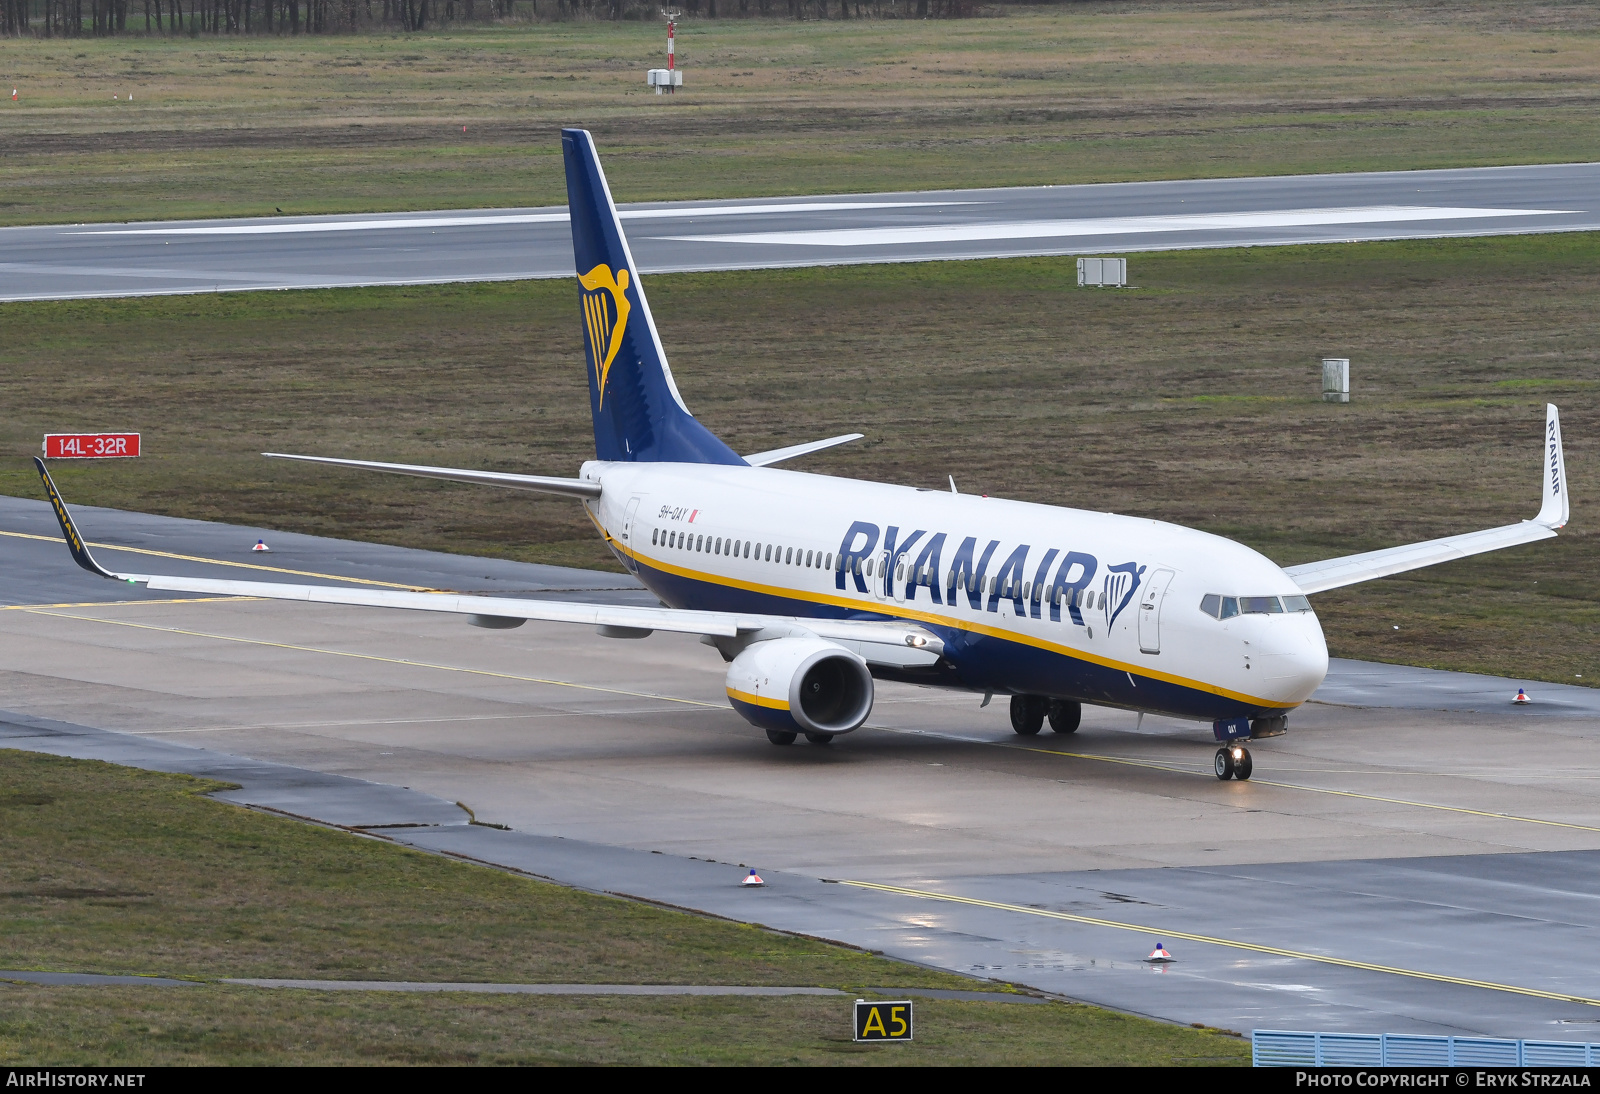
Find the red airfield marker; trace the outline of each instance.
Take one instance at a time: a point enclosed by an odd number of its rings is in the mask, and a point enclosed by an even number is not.
[[[140,456],[140,433],[91,433],[87,434],[45,434],[43,448],[45,457],[49,459],[98,458],[125,458]]]

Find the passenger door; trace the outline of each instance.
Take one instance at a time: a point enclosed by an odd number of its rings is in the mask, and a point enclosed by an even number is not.
[[[875,568],[873,576],[868,579],[868,585],[875,599],[881,602],[890,603],[894,600],[892,593],[893,588],[892,573],[895,560],[886,552],[880,549],[875,556]]]
[[[621,543],[627,550],[624,556],[624,564],[631,571],[636,571],[637,564],[633,557],[631,540],[636,521],[636,516],[643,497],[635,496],[630,501],[625,511],[619,538]]]
[[[1160,614],[1165,594],[1174,574],[1172,570],[1162,569],[1152,574],[1140,594],[1139,615],[1139,637],[1141,653],[1160,654]]]

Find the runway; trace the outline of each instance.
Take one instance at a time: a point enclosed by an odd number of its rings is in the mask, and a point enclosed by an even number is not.
[[[1600,921],[1600,722],[1591,690],[1343,662],[1285,736],[1254,744],[1257,777],[1244,785],[1214,780],[1206,727],[1090,708],[1077,735],[1016,738],[999,703],[980,711],[978,697],[883,684],[869,726],[829,747],[775,748],[725,706],[720,658],[688,637],[617,641],[556,624],[485,633],[449,617],[244,600],[126,599],[126,588],[73,569],[42,502],[4,498],[0,515],[0,744],[224,776],[244,788],[224,796],[351,826],[417,823],[387,834],[430,850],[464,854],[600,891],[614,891],[865,946],[897,956],[1159,1017],[1231,1028],[1412,1031],[1596,1040],[1600,1007],[1579,954]],[[625,578],[362,545],[85,508],[77,512],[89,541],[115,544],[114,565],[248,576],[247,566],[408,586],[639,599]],[[1141,960],[1158,939],[1179,959],[1164,967]],[[740,890],[745,864],[761,868],[768,889]],[[455,801],[510,832],[470,826]],[[1505,701],[1520,682],[1536,697],[1526,710]],[[275,546],[265,559],[248,549],[260,537]]]
[[[1047,255],[1104,254],[1161,250],[1600,230],[1600,163],[1445,170],[774,198],[708,202],[625,204],[621,210],[640,271],[654,273]],[[565,208],[549,208],[0,228],[0,302],[246,290],[441,283],[573,276],[572,253]]]

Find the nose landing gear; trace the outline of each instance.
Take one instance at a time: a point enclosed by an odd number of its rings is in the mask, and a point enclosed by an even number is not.
[[[1214,770],[1218,779],[1224,781],[1231,779],[1242,781],[1248,780],[1253,770],[1253,763],[1249,751],[1240,745],[1230,744],[1217,750],[1214,760]]]

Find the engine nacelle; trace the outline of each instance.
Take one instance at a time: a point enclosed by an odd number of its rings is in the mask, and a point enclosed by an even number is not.
[[[844,647],[815,637],[787,637],[752,643],[729,664],[725,685],[732,707],[754,726],[779,732],[836,735],[853,731],[866,721],[874,701],[874,683],[864,660]]]

